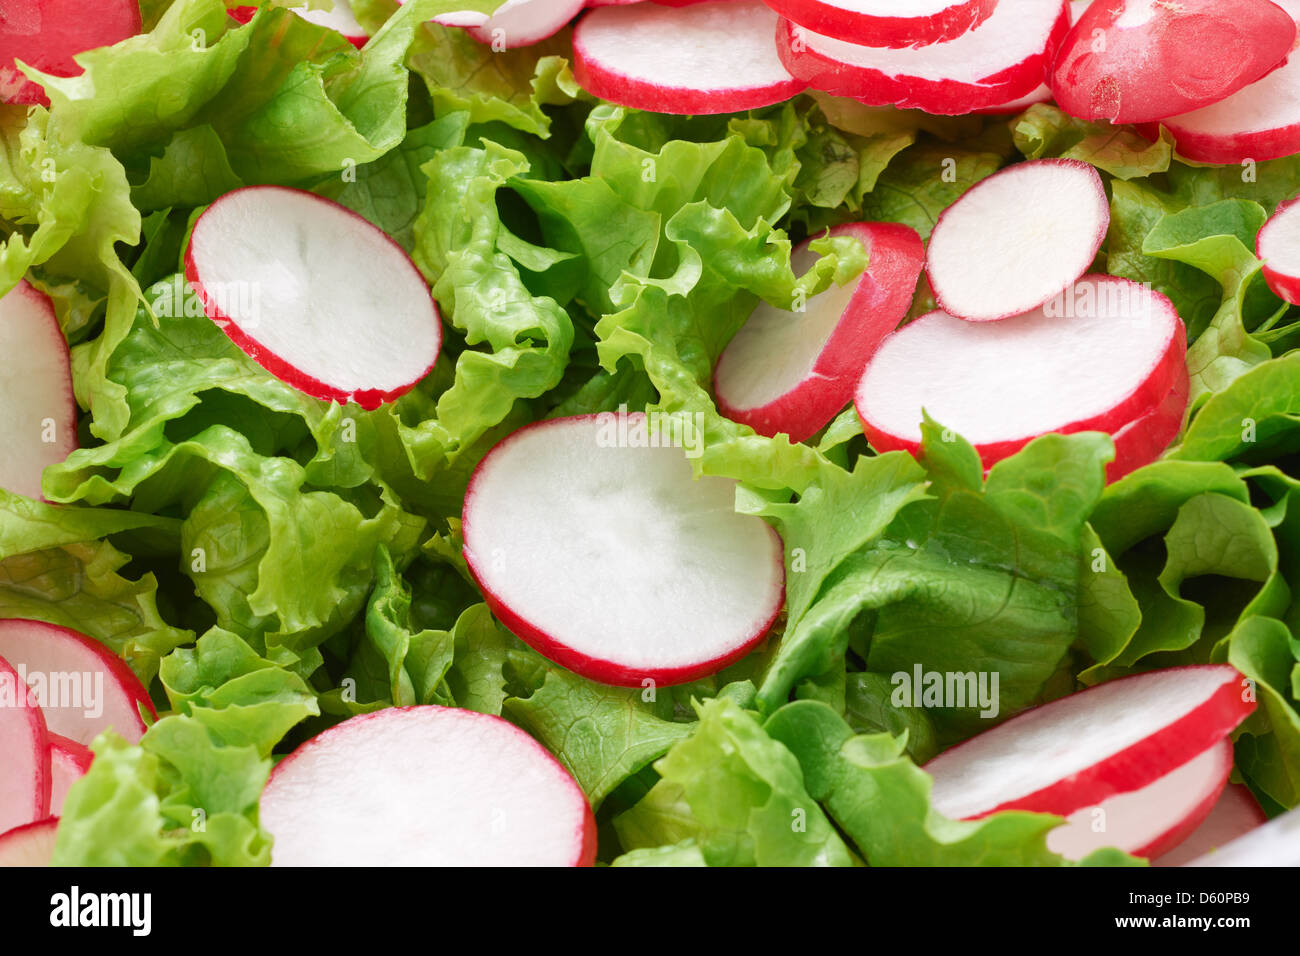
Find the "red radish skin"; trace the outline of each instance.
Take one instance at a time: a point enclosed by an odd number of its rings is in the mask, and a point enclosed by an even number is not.
[[[1142,788],[1110,797],[1094,807],[1085,807],[1070,813],[1066,824],[1048,833],[1047,848],[1074,862],[1103,847],[1116,847],[1134,856],[1150,858],[1164,853],[1179,844],[1205,821],[1223,791],[1233,767],[1233,749],[1230,741],[1226,738]],[[1102,823],[1102,830],[1094,829],[1094,823]]]
[[[504,626],[544,656],[589,679],[616,686],[675,685],[708,676],[739,660],[765,638],[784,602],[783,546],[777,533],[763,521],[734,513],[734,482],[711,477],[695,479],[683,448],[646,446],[651,431],[645,414],[610,414],[547,420],[518,430],[496,446],[479,464],[468,486],[462,518],[465,560],[492,612]],[[573,600],[562,597],[576,580],[585,580],[602,613],[594,621],[573,614]],[[627,444],[603,444],[602,435],[621,433],[629,435]]]
[[[1154,0],[1097,0],[1079,19],[1064,42],[1050,81],[1059,107],[1079,118],[1129,124],[1162,120],[1214,104],[1257,81],[1284,62],[1296,38],[1296,25],[1283,9],[1268,0],[1180,0],[1177,4]]]
[[[454,708],[419,706],[390,708],[346,720],[305,742],[275,767],[261,797],[260,822],[276,838],[272,853],[273,866],[436,865],[594,866],[597,827],[589,803],[570,773],[534,738],[502,718]],[[555,818],[537,817],[536,808],[548,802]]]
[[[70,629],[42,622],[23,619],[0,619],[0,653],[15,669],[21,665],[30,684],[34,675],[41,675],[48,689],[56,678],[74,676],[84,681],[83,675],[102,675],[102,695],[96,704],[99,714],[88,714],[84,699],[80,704],[56,706],[56,702],[47,699],[41,705],[49,730],[86,746],[101,732],[110,728],[131,743],[139,742],[146,729],[139,710],[156,715],[146,690],[126,663],[101,643]]]
[[[289,8],[297,15],[310,22],[336,30],[347,40],[359,49],[365,45],[369,37],[355,18],[348,0],[334,0],[335,7],[331,10],[310,10],[304,6]],[[229,15],[241,24],[247,24],[259,10],[257,6],[241,6],[228,10]]]
[[[0,768],[0,832],[45,818],[49,812],[52,782],[48,730],[41,709],[31,697],[16,670],[0,656]]]
[[[96,0],[92,5],[80,0],[7,0],[0,12],[0,101],[49,106],[49,102],[41,85],[29,79],[17,67],[17,60],[53,76],[66,77],[79,75],[82,71],[73,56],[91,49],[111,45],[140,33],[142,27],[139,6],[136,0]]]
[[[1157,460],[1175,440],[1181,431],[1190,393],[1190,382],[1185,366],[1175,385],[1161,403],[1152,411],[1135,419],[1114,433],[1115,458],[1106,467],[1106,483],[1114,482],[1140,468]]]
[[[1202,823],[1177,845],[1153,858],[1152,866],[1180,866],[1219,848],[1265,824],[1268,819],[1248,788],[1241,784],[1229,783]]]
[[[937,812],[954,819],[978,819],[1000,810],[1018,809],[1067,816],[1082,808],[1095,806],[1110,797],[1140,789],[1221,741],[1255,709],[1255,702],[1245,690],[1245,678],[1229,665],[1196,665],[1154,671],[1110,681],[1029,710],[940,754],[923,767],[935,780],[931,801]]]
[[[1050,86],[1044,82],[1029,94],[999,105],[975,110],[976,113],[990,115],[1016,115],[1036,104],[1050,102],[1054,97]],[[1093,0],[1070,0],[1070,16],[1071,24],[1077,22],[1082,13],[1089,8]],[[1158,133],[1152,139],[1158,138]]]
[[[196,221],[185,254],[185,275],[210,317],[241,349],[274,376],[312,397],[340,403],[354,402],[369,411],[406,393],[431,372],[441,346],[441,318],[424,279],[405,251],[384,232],[342,205],[301,190],[272,186],[257,186],[231,191],[212,203]],[[283,285],[287,290],[281,301],[242,315],[244,296],[265,299]],[[325,293],[316,287],[327,275],[334,288]],[[258,318],[259,310],[274,317],[264,328]],[[280,249],[292,250],[290,262],[281,257]],[[370,388],[366,383],[379,378],[384,382]]]
[[[913,49],[891,50],[849,44],[783,21],[777,33],[777,47],[782,61],[791,74],[814,89],[858,99],[868,105],[914,108],[941,115],[959,115],[983,108],[996,107],[1033,92],[1044,81],[1056,51],[1071,26],[1067,0],[1001,0],[992,16],[980,27],[949,42]]]
[[[54,853],[58,823],[58,818],[48,818],[0,833],[0,868],[48,867]]]
[[[916,0],[899,4],[896,0],[765,0],[775,11],[788,20],[822,35],[866,46],[893,48],[915,47],[953,40],[984,23],[993,13],[998,0]]]
[[[1261,229],[1257,238],[1256,249],[1258,257],[1264,261],[1263,274],[1270,289],[1287,303],[1300,305],[1300,199],[1293,199],[1278,206],[1274,214]]]
[[[56,817],[61,816],[65,799],[71,786],[88,772],[93,759],[93,754],[87,747],[61,735],[49,733],[52,780],[49,814]]]
[[[0,368],[0,434],[0,489],[40,500],[43,469],[63,461],[78,445],[76,434],[77,406],[73,394],[69,350],[49,298],[22,280],[0,300],[0,354],[11,368]]]
[[[771,39],[779,18],[759,0],[714,0],[676,9],[653,3],[603,7],[590,12],[579,21],[573,36],[575,80],[591,94],[624,106],[681,115],[717,114],[758,108],[785,101],[805,89],[805,85],[788,74],[773,50]]]
[[[924,246],[914,230],[894,223],[850,223],[830,229],[829,235],[857,237],[868,250],[868,269],[848,287],[832,287],[807,302],[804,313],[779,310],[763,303],[724,351],[715,370],[715,388],[719,410],[729,418],[750,426],[761,435],[787,434],[792,441],[804,441],[828,423],[849,402],[868,359],[881,340],[898,326],[910,307],[924,259]],[[785,387],[766,362],[776,356],[788,363],[793,355],[802,367],[791,387]],[[792,263],[802,272],[816,260],[807,240],[793,252]],[[815,352],[806,354],[813,343],[821,343]]]
[[[870,360],[854,397],[867,439],[877,451],[905,450],[917,455],[920,451],[922,410],[972,443],[987,468],[1018,451],[1039,434],[1101,431],[1113,434],[1162,403],[1186,372],[1186,332],[1172,304],[1161,294],[1124,279],[1102,275],[1085,277],[1075,289],[1094,288],[1094,309],[1063,307],[1064,315],[1045,315],[1043,310],[997,322],[972,323],[935,311],[919,318],[886,338]],[[1096,368],[1111,376],[1109,396],[1100,393],[1098,375],[1079,377],[1078,367]],[[1102,300],[1129,304],[1113,313]],[[1050,400],[1064,405],[1058,409],[1045,404]]]
[[[1109,205],[1102,180],[1093,165],[1070,159],[1046,159],[1016,164],[977,183],[939,216],[927,247],[927,274],[939,307],[950,314],[971,321],[991,321],[1024,314],[1068,290],[1090,268],[1103,242],[1110,222]]]

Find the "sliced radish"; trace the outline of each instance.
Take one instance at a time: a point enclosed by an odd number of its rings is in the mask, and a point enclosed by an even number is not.
[[[76,434],[77,408],[73,395],[68,346],[48,297],[34,289],[24,279],[0,300],[0,423],[0,488],[32,498],[41,499],[41,477],[46,467],[63,461],[78,445]]]
[[[1292,304],[1300,304],[1300,199],[1294,199],[1278,206],[1274,214],[1261,229],[1257,238],[1257,255],[1264,261],[1263,272],[1268,285],[1281,299]]]
[[[938,304],[950,314],[972,321],[997,320],[1031,311],[1072,286],[1091,267],[1109,226],[1109,205],[1102,180],[1093,165],[1071,159],[1046,159],[1016,164],[976,184],[940,215],[928,244],[927,273]]]
[[[1300,867],[1300,808],[1294,808],[1275,817],[1263,825],[1182,865],[1196,867]]]
[[[1218,102],[1265,76],[1286,58],[1296,38],[1295,22],[1278,5],[1264,0],[1098,0],[1079,18],[1063,45],[1050,79],[1058,106],[1083,119],[1130,123],[1157,121]]]
[[[1244,785],[1228,783],[1203,823],[1175,847],[1160,855],[1152,861],[1155,866],[1180,866],[1229,843],[1266,823],[1267,818],[1248,788]]]
[[[146,690],[127,665],[102,644],[72,630],[42,622],[19,619],[0,619],[0,656],[7,659],[29,685],[51,731],[86,746],[102,731],[110,729],[134,744],[142,737],[146,729],[139,708],[154,713]]]
[[[1017,114],[1036,104],[1052,101],[1053,95],[1050,85],[1042,83],[1029,94],[998,105],[975,110],[976,113],[993,115],[1010,114]],[[1077,22],[1082,13],[1090,7],[1094,0],[1071,0],[1069,13],[1071,24]]]
[[[456,11],[436,16],[433,21],[444,26],[465,27],[474,38],[497,49],[511,49],[530,45],[551,37],[565,27],[586,5],[585,0],[507,0],[489,17],[475,11]]]
[[[770,6],[788,20],[826,36],[865,46],[895,48],[915,47],[954,40],[987,20],[994,12],[998,0],[765,0]]]
[[[678,8],[652,3],[603,7],[586,14],[574,30],[574,75],[580,85],[596,96],[624,106],[675,114],[711,114],[753,109],[784,101],[802,91],[806,86],[790,76],[777,57],[771,40],[779,17],[759,0],[715,0]]]
[[[49,866],[54,853],[58,823],[58,818],[47,818],[15,828],[0,834],[0,868],[41,867]]]
[[[0,101],[18,103],[50,105],[41,85],[28,79],[17,67],[17,61],[52,75],[62,77],[78,75],[83,71],[73,58],[77,53],[113,44],[139,33],[142,27],[139,5],[135,0],[96,0],[92,5],[80,0],[8,0],[0,6]]]
[[[1113,433],[1115,456],[1106,469],[1106,481],[1112,482],[1158,459],[1175,440],[1181,430],[1190,394],[1190,381],[1185,365],[1180,371],[1174,385],[1163,400],[1152,410],[1134,419]]]
[[[71,786],[88,772],[93,758],[93,753],[86,747],[68,738],[54,733],[49,733],[52,782],[49,813],[56,817],[61,815],[64,802]]]
[[[877,48],[845,42],[783,20],[777,35],[779,56],[791,74],[816,89],[859,99],[870,105],[892,105],[941,114],[962,114],[981,108],[993,107],[1029,94],[1045,80],[1053,55],[1071,25],[1067,0],[1000,0],[992,16],[977,28],[946,42],[910,49]]]
[[[973,444],[987,467],[1014,453],[1038,435],[1096,430],[1114,433],[1164,402],[1186,369],[1186,330],[1169,300],[1152,289],[1115,276],[1086,276],[1065,296],[1029,313],[997,322],[970,323],[938,310],[921,317],[886,338],[868,364],[854,399],[868,439],[875,449],[919,451],[923,411]]]
[[[311,396],[372,409],[409,391],[432,370],[442,341],[439,315],[426,282],[405,252],[381,230],[339,204],[301,190],[258,185],[232,191],[211,204],[196,220],[185,256],[185,275],[203,302],[206,312],[239,347],[275,376]]]
[[[719,411],[767,436],[785,432],[792,441],[803,441],[821,428],[849,403],[866,362],[884,336],[895,329],[909,310],[925,255],[920,237],[910,228],[890,223],[851,223],[830,230],[830,235],[858,237],[867,248],[869,266],[859,279],[844,286],[834,286],[807,301],[802,312],[782,310],[762,302],[723,352],[714,374]],[[800,273],[810,268],[818,257],[809,247],[810,239],[793,251],[792,264]]]
[[[333,29],[358,48],[363,47],[370,37],[356,19],[351,7],[350,0],[335,0],[332,9],[308,9],[305,3],[299,6],[289,8],[298,16],[317,25]],[[239,23],[248,23],[259,9],[255,6],[242,6],[229,10],[229,15]]]
[[[596,843],[595,823],[589,804],[574,779],[535,739],[501,718],[453,708],[420,706],[388,709],[346,720],[303,744],[275,767],[260,799],[260,822],[274,836],[273,866],[587,866],[594,862]]]
[[[1170,668],[1110,681],[1029,710],[940,754],[923,768],[935,779],[931,802],[938,812],[952,819],[975,819],[1006,808],[1068,815],[1114,796],[1142,789],[1219,742],[1255,709],[1255,701],[1243,690],[1243,676],[1228,665],[1201,665]]]
[[[1094,807],[1083,807],[1070,814],[1065,825],[1048,832],[1047,848],[1070,860],[1079,860],[1101,847],[1116,847],[1135,856],[1154,857],[1177,845],[1206,819],[1221,794],[1233,767],[1233,749],[1230,740],[1224,738],[1197,756],[1140,788],[1108,797]]]
[[[549,658],[586,677],[609,684],[639,686],[648,678],[661,685],[686,682],[715,672],[743,656],[765,636],[784,598],[782,542],[763,520],[734,512],[735,481],[714,477],[695,479],[688,457],[701,451],[701,424],[687,419],[649,419],[645,414],[602,414],[545,421],[516,431],[485,456],[470,481],[463,512],[464,556],[495,615],[514,633]]]
[[[51,777],[48,730],[40,707],[30,695],[19,674],[6,660],[0,657],[0,832],[41,819],[48,814],[52,782]]]

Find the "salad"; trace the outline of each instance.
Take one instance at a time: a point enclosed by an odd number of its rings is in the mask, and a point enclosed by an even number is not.
[[[1299,0],[702,0],[324,0],[237,5],[215,0],[21,0],[0,15],[0,821],[0,864],[88,866],[442,865],[801,866],[1293,864],[1300,859],[1300,601],[1300,97]]]

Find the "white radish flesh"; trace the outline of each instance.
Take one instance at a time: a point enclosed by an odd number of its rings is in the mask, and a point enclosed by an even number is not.
[[[880,341],[897,327],[909,309],[925,255],[919,236],[912,229],[892,223],[854,223],[830,229],[830,235],[858,237],[867,249],[870,264],[861,277],[843,286],[833,286],[803,303],[803,311],[782,310],[762,302],[722,353],[715,372],[715,388],[721,412],[769,437],[783,431],[794,441],[803,441],[824,426],[850,401],[863,368]],[[808,270],[818,258],[805,241],[792,255],[792,265],[799,273]]]
[[[1048,832],[1047,848],[1070,860],[1080,860],[1095,850],[1105,847],[1115,847],[1136,856],[1154,857],[1177,845],[1206,819],[1227,782],[1233,766],[1232,743],[1225,738],[1202,753],[1143,787],[1106,798],[1094,807],[1083,807],[1070,814],[1065,825]]]
[[[1255,704],[1240,673],[1226,664],[1169,668],[1111,681],[1034,708],[939,755],[924,766],[934,779],[932,803],[937,812],[953,819],[974,819],[1002,809],[1023,809],[1066,816],[1115,795],[1139,790],[1219,742],[1253,711]]]
[[[897,48],[922,46],[934,43],[950,41],[977,27],[992,15],[998,0],[766,0],[771,7],[787,19],[824,35],[866,46]]]
[[[574,31],[574,75],[589,93],[621,105],[659,112],[694,115],[748,110],[781,102],[804,90],[804,84],[791,77],[777,56],[772,42],[778,16],[759,0],[715,1],[678,8],[652,3],[603,7],[586,14]]]
[[[185,256],[186,277],[201,297],[208,315],[250,356],[277,377],[313,397],[341,402],[353,401],[370,410],[407,392],[431,371],[441,344],[441,322],[427,284],[406,253],[382,231],[340,205],[310,193],[281,187],[259,186],[236,190],[215,201],[196,221]]]
[[[53,816],[60,816],[68,792],[73,784],[87,773],[93,759],[93,754],[88,748],[66,737],[49,733],[52,783],[49,813]]]
[[[128,665],[101,644],[72,630],[41,622],[18,619],[0,619],[0,655],[23,674],[41,708],[50,731],[87,746],[100,732],[109,729],[131,742],[137,742],[146,731],[139,709],[153,710],[147,692]]]
[[[76,434],[77,407],[73,395],[68,347],[49,299],[22,280],[0,300],[0,449],[0,488],[32,498],[41,499],[41,477],[45,468],[63,461],[78,446]]]
[[[48,867],[54,853],[58,823],[57,817],[31,823],[0,834],[0,868]]]
[[[296,15],[307,21],[336,31],[355,46],[359,48],[365,45],[369,37],[365,30],[358,22],[352,10],[349,0],[334,0],[333,7],[328,9],[309,9],[305,4],[288,8]],[[248,23],[258,11],[257,6],[242,6],[229,10],[230,17],[241,23]]]
[[[1246,785],[1229,783],[1204,821],[1184,841],[1151,861],[1156,866],[1180,866],[1213,852],[1265,824],[1268,819]]]
[[[516,48],[530,45],[551,37],[565,27],[585,6],[585,0],[505,0],[493,14],[486,16],[475,11],[456,11],[435,17],[434,22],[447,26],[466,27],[474,38],[499,50]]]
[[[1277,816],[1255,829],[1184,864],[1193,867],[1300,867],[1300,808],[1295,808]]]
[[[1292,304],[1300,304],[1300,200],[1292,200],[1280,205],[1274,214],[1260,230],[1257,240],[1257,254],[1264,262],[1263,273],[1270,288],[1283,300]]]
[[[703,439],[694,420],[656,419],[654,428],[644,414],[605,414],[546,421],[521,429],[496,446],[480,464],[469,485],[463,512],[464,555],[494,612],[508,628],[547,657],[593,680],[636,687],[648,678],[662,685],[686,682],[715,672],[747,653],[767,633],[783,602],[783,556],[781,540],[763,520],[734,512],[735,481],[714,477],[695,479],[687,456],[699,452]]]
[[[885,49],[847,43],[786,22],[777,33],[778,51],[789,72],[815,89],[859,99],[869,105],[891,105],[953,115],[996,106],[1032,93],[1045,79],[1049,64],[1071,23],[1067,0],[1000,0],[993,15],[977,28],[950,41],[911,49]]]
[[[1030,313],[996,322],[969,323],[938,310],[921,317],[886,338],[869,362],[854,399],[868,439],[877,450],[919,450],[923,412],[972,443],[987,467],[1012,454],[1038,435],[1093,430],[1113,433],[1162,404],[1185,371],[1185,329],[1171,303],[1161,294],[1129,280],[1100,275],[1085,277],[1064,297]]]
[[[1102,181],[1093,165],[1074,160],[1048,159],[1017,164],[976,184],[940,215],[928,244],[927,273],[939,306],[950,314],[973,321],[995,320],[1029,312],[1070,287],[1090,268],[1109,227],[1109,206]]]
[[[573,778],[539,743],[502,718],[452,708],[421,706],[385,710],[347,720],[304,743],[274,769],[260,800],[260,822],[273,835],[272,866],[591,866],[595,855],[595,826],[590,807]]]
[[[50,801],[51,779],[48,732],[41,710],[29,694],[18,673],[7,661],[0,657],[0,794],[0,832],[30,823],[47,815]]]

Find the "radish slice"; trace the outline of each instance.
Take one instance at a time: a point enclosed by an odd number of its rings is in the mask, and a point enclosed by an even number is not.
[[[1000,0],[992,16],[981,26],[950,41],[912,49],[887,49],[857,45],[822,35],[785,20],[777,32],[778,53],[789,72],[813,88],[859,99],[869,105],[892,105],[940,114],[963,114],[976,109],[994,107],[1030,93],[1044,81],[1054,53],[1070,27],[1070,15],[1067,0]]]
[[[510,630],[547,657],[588,678],[610,684],[640,687],[646,678],[667,686],[712,674],[746,654],[767,633],[783,602],[783,548],[779,537],[763,520],[734,512],[735,481],[714,477],[695,479],[687,457],[700,451],[701,425],[688,419],[649,420],[646,415],[605,413],[546,421],[520,429],[496,446],[479,465],[470,482],[463,511],[464,555],[493,612]]]
[[[1175,847],[1152,861],[1155,866],[1180,866],[1229,843],[1266,823],[1267,818],[1248,788],[1244,785],[1229,783],[1202,824]]]
[[[1135,123],[1161,120],[1216,103],[1260,79],[1285,60],[1296,38],[1296,24],[1279,6],[1266,0],[1107,0],[1093,4],[1078,20],[1064,43],[1049,80],[1061,109],[1083,119]]]
[[[127,665],[102,644],[72,630],[42,622],[19,619],[0,619],[0,652],[28,683],[51,731],[86,746],[101,732],[110,728],[130,742],[138,742],[146,730],[139,708],[154,713],[146,690]]]
[[[978,109],[973,112],[990,115],[1017,114],[1036,104],[1052,101],[1053,94],[1050,86],[1045,81],[1029,94],[999,105]],[[1093,0],[1070,0],[1070,24],[1076,23],[1083,12],[1091,6]]]
[[[820,429],[852,400],[853,391],[867,361],[881,340],[896,328],[909,310],[925,255],[920,237],[908,227],[887,223],[852,223],[833,228],[829,234],[858,237],[868,249],[869,266],[859,279],[844,286],[833,286],[806,302],[804,312],[785,311],[762,302],[723,352],[715,371],[715,389],[721,413],[768,436],[784,432],[794,441],[803,441]],[[809,249],[810,239],[793,251],[792,264],[799,273],[811,268],[819,257]]]
[[[273,866],[590,866],[596,853],[595,821],[586,799],[571,775],[531,736],[499,717],[434,705],[388,709],[350,719],[305,742],[274,769],[260,800],[260,822],[274,836]]]
[[[49,299],[22,280],[0,300],[0,370],[0,446],[0,488],[32,498],[41,499],[41,477],[46,467],[63,461],[78,445],[76,434],[77,407],[73,395],[68,346]]]
[[[41,819],[48,814],[52,782],[50,764],[48,731],[41,709],[29,693],[19,674],[7,661],[0,657],[0,769],[0,832]]]
[[[1047,848],[1070,860],[1080,860],[1095,850],[1105,847],[1116,847],[1135,856],[1154,857],[1177,845],[1207,818],[1223,790],[1233,767],[1233,749],[1230,741],[1225,738],[1202,753],[1143,787],[1106,798],[1095,807],[1083,807],[1069,815],[1066,824],[1048,832]]]
[[[1180,370],[1176,383],[1159,405],[1149,412],[1134,419],[1113,433],[1115,457],[1106,467],[1106,481],[1112,482],[1158,459],[1180,434],[1190,394],[1190,380],[1185,366]]]
[[[42,86],[26,77],[16,66],[16,60],[52,75],[63,77],[79,75],[83,69],[73,60],[76,54],[99,47],[111,45],[139,33],[143,27],[137,0],[96,0],[92,5],[80,0],[10,0],[0,5],[0,101],[18,103],[50,105]]]
[[[45,867],[49,866],[54,854],[58,822],[58,818],[48,818],[16,828],[0,834],[0,868]]]
[[[1300,304],[1300,200],[1294,199],[1278,206],[1274,214],[1261,229],[1257,238],[1257,254],[1264,262],[1263,273],[1269,287],[1283,300],[1292,304]]]
[[[1161,404],[1186,370],[1185,329],[1172,304],[1163,295],[1137,283],[1111,276],[1087,276],[1071,290],[1070,296],[1029,313],[997,322],[971,323],[935,310],[887,337],[868,364],[854,399],[868,439],[877,451],[903,449],[916,453],[920,446],[923,411],[973,444],[987,467],[1013,454],[1038,435],[1096,430],[1114,433]]]
[[[1031,709],[940,754],[924,766],[934,779],[931,803],[938,812],[952,819],[975,819],[1003,809],[1020,809],[1068,816],[1081,808],[1095,806],[1108,797],[1141,789],[1217,744],[1254,710],[1256,702],[1243,692],[1244,677],[1229,665],[1202,665],[1170,668],[1114,680]]]
[[[1016,164],[976,184],[940,215],[930,239],[927,254],[927,274],[939,306],[950,314],[972,321],[998,320],[1031,311],[1071,287],[1090,267],[1104,239],[1110,222],[1109,206],[1102,180],[1093,166],[1077,160],[1047,159]]]
[[[72,785],[87,773],[93,759],[93,753],[86,747],[68,738],[54,733],[49,733],[52,783],[49,813],[54,816],[60,816],[68,792]]]
[[[771,40],[779,18],[759,0],[714,0],[676,9],[653,3],[605,7],[589,12],[578,24],[573,34],[575,78],[589,93],[624,106],[667,113],[694,115],[750,110],[784,101],[802,91],[806,85],[791,77],[777,57]]]
[[[565,27],[585,6],[585,0],[507,0],[489,17],[475,11],[454,11],[434,18],[434,22],[447,26],[466,27],[474,38],[497,49],[511,49],[530,45],[551,37]]]
[[[1183,865],[1194,867],[1300,867],[1300,807],[1284,813],[1244,835]]]
[[[441,322],[427,284],[407,254],[381,230],[339,204],[301,190],[258,185],[232,191],[208,206],[195,223],[185,257],[185,273],[209,315],[239,347],[275,376],[310,396],[342,403],[353,401],[369,411],[409,391],[432,370],[441,344]]]
[[[994,13],[998,0],[766,0],[769,6],[789,20],[820,34],[864,46],[895,48],[915,47],[953,40],[981,24]]]
[[[294,14],[309,22],[335,30],[355,46],[362,48],[370,37],[356,19],[349,0],[334,0],[333,8],[328,10],[308,9],[305,4],[290,8]],[[228,11],[230,16],[240,23],[248,23],[259,9],[255,6],[241,6]]]

